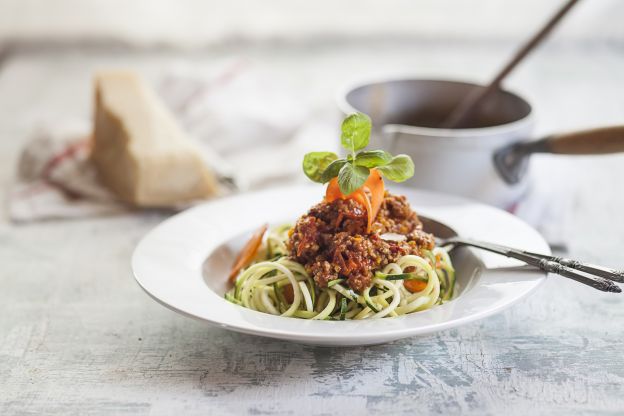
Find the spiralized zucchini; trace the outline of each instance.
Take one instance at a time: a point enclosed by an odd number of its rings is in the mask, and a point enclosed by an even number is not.
[[[399,258],[397,262],[389,264],[376,273],[371,286],[359,294],[348,288],[343,279],[339,279],[322,289],[316,286],[313,279],[301,264],[289,259],[286,243],[290,226],[286,225],[271,230],[258,253],[255,263],[240,273],[233,288],[224,295],[227,300],[247,308],[270,314],[303,319],[326,320],[374,319],[399,316],[425,310],[452,299],[455,291],[455,273],[449,255],[444,248],[437,247],[430,251],[423,252],[423,256],[407,255]],[[427,283],[423,290],[413,293],[404,288],[404,280],[416,279]],[[287,285],[292,292],[292,302],[288,302],[283,292]]]

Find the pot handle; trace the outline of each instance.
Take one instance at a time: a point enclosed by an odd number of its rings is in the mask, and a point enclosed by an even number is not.
[[[599,128],[575,132],[550,135],[538,141],[533,143],[534,148],[533,152],[575,155],[588,155],[607,154],[624,152],[624,126],[611,126],[613,127]]]
[[[517,142],[506,146],[495,152],[493,159],[498,172],[507,183],[512,184],[518,183],[526,171],[528,157],[534,153],[546,153],[576,155],[597,155],[624,152],[624,126],[612,126],[581,131],[551,135],[537,141]]]

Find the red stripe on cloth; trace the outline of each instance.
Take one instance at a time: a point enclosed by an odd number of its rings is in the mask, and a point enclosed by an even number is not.
[[[42,172],[42,178],[46,180],[50,180],[51,175],[54,169],[55,169],[63,162],[69,159],[74,157],[79,151],[90,146],[91,141],[90,138],[86,138],[86,139],[73,143],[68,146],[60,152],[52,157],[48,162],[44,168]]]

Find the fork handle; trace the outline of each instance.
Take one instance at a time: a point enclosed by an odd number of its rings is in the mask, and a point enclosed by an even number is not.
[[[621,271],[593,264],[581,262],[577,260],[561,257],[548,256],[524,251],[524,253],[556,262],[570,268],[598,276],[621,283],[624,283],[624,271]]]
[[[572,269],[554,261],[545,259],[541,259],[539,268],[545,271],[563,276],[605,292],[619,293],[621,290],[618,286],[611,281],[600,277],[592,277],[581,274]]]
[[[573,269],[557,262],[546,256],[541,257],[535,256],[530,253],[503,246],[458,238],[452,238],[446,241],[446,244],[471,246],[519,260],[525,263],[538,268],[549,273],[557,274],[602,291],[614,293],[621,293],[621,288],[611,281],[604,278],[586,275],[579,273]]]
[[[511,249],[506,249],[507,255],[509,257],[514,258],[536,267],[544,271],[566,277],[604,292],[620,293],[621,289],[616,284],[609,280],[599,277],[584,275],[564,265],[550,259],[534,257],[517,250]]]
[[[507,247],[489,243],[480,243],[494,247],[494,246],[503,251],[507,250],[510,251],[517,252],[541,259],[555,262],[571,269],[581,271],[596,276],[620,283],[624,283],[624,271],[621,271],[606,267],[583,262],[563,257],[559,257],[531,252],[522,250],[518,250]]]

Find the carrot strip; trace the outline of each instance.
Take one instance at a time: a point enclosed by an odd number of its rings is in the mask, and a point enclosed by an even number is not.
[[[335,178],[331,179],[328,185],[326,190],[325,199],[327,202],[331,202],[337,199],[344,199],[344,195],[342,193],[339,188],[338,179],[336,176]]]
[[[371,169],[369,176],[362,187],[351,194],[345,196],[340,190],[337,178],[333,178],[329,183],[326,190],[325,199],[326,202],[331,202],[337,199],[354,199],[364,206],[367,211],[368,217],[367,231],[369,232],[383,202],[385,193],[385,189],[383,179],[380,174],[376,169]]]
[[[370,197],[372,212],[372,218],[370,218],[369,229],[376,217],[379,211],[384,199],[385,193],[384,181],[381,175],[377,169],[372,169],[368,178],[364,185],[364,189],[370,191]]]
[[[243,248],[236,258],[230,272],[229,279],[230,282],[234,282],[240,271],[252,262],[260,247],[263,237],[267,230],[268,226],[269,225],[265,224],[255,232]]]
[[[425,289],[427,285],[427,282],[425,282],[418,280],[405,280],[404,282],[404,286],[408,291],[412,293],[419,292]]]

